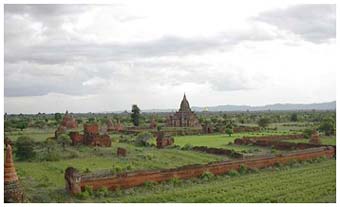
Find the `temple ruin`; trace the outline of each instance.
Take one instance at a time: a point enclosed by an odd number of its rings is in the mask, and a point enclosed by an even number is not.
[[[174,142],[174,138],[169,135],[167,135],[163,132],[157,132],[157,140],[156,138],[157,148],[159,148],[160,149],[165,147],[168,146],[172,145]]]
[[[13,160],[12,153],[12,148],[10,144],[7,144],[6,151],[6,157],[4,167],[4,201],[7,203],[14,203],[23,202],[24,200],[24,194],[21,187],[16,171]]]
[[[321,142],[319,134],[316,130],[313,130],[313,131],[310,137],[309,142],[310,144],[314,144],[319,145],[321,144]]]
[[[111,139],[109,135],[105,134],[100,134],[99,131],[99,127],[97,123],[86,123],[88,124],[84,124],[84,133],[83,135],[78,132],[70,132],[70,136],[73,145],[82,144],[92,146],[111,147]]]
[[[76,119],[72,116],[74,115],[69,114],[67,110],[60,125],[66,127],[66,129],[71,129],[78,128],[78,125]]]
[[[191,110],[188,100],[187,101],[186,96],[185,93],[183,99],[181,102],[179,111],[178,111],[174,114],[169,116],[167,120],[166,125],[169,127],[197,127],[201,128],[201,125],[195,113],[192,111]]]

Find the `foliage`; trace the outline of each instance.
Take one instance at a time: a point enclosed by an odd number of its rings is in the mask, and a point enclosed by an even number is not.
[[[150,141],[153,137],[153,135],[149,132],[147,132],[143,131],[145,132],[140,132],[137,136],[135,141],[137,145],[142,146],[146,146],[150,145]]]
[[[319,130],[325,133],[326,136],[334,135],[335,133],[335,121],[331,118],[327,118],[323,119],[319,127]]]
[[[233,134],[233,129],[231,128],[226,128],[225,133],[230,136]]]
[[[34,151],[34,142],[30,137],[24,136],[22,136],[18,138],[15,144],[16,150],[16,157],[20,160],[29,160],[35,157],[36,153]]]
[[[213,179],[215,176],[214,174],[208,171],[207,171],[203,173],[200,178],[203,180],[205,180],[205,181]]]
[[[262,118],[260,119],[259,119],[258,123],[259,127],[263,128],[267,127],[270,123],[270,122],[269,118]]]
[[[185,144],[182,148],[182,150],[190,150],[194,147],[190,144]]]
[[[293,122],[297,122],[298,121],[298,117],[297,113],[293,113],[290,118],[290,121]]]
[[[137,105],[132,105],[132,111],[131,109],[132,114],[131,115],[131,119],[133,123],[134,126],[139,126],[140,114],[140,110]]]
[[[235,170],[230,170],[227,174],[232,177],[240,175],[239,174],[239,172]]]
[[[55,121],[58,123],[62,120],[62,117],[61,113],[55,113],[54,116]]]
[[[303,134],[306,139],[311,137],[312,133],[313,133],[313,129],[307,128],[303,131]]]
[[[66,147],[66,146],[70,144],[71,142],[71,140],[69,136],[65,134],[62,134],[58,136],[57,141],[58,143],[62,145],[63,149],[64,151]]]

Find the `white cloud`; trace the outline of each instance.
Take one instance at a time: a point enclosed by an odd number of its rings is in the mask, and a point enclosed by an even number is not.
[[[312,6],[312,14],[308,13],[310,6],[283,6],[279,8],[270,4],[253,6],[198,3],[193,7],[191,3],[160,3],[156,1],[152,8],[128,3],[109,5],[46,5],[42,7],[38,5],[14,5],[5,7],[5,111],[9,112],[66,111],[104,111],[129,109],[131,104],[137,103],[143,108],[176,108],[184,91],[187,92],[191,104],[196,106],[230,104],[246,104],[255,105],[279,102],[313,102],[335,100],[335,42],[332,31],[336,28],[332,23],[335,12],[332,7],[325,9],[323,5]],[[279,21],[281,17],[289,20],[289,24]],[[36,103],[43,104],[47,107],[35,107]],[[302,16],[297,15],[303,10]]]

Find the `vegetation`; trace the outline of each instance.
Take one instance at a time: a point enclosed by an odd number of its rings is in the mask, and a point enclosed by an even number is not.
[[[319,130],[325,133],[326,136],[330,136],[335,134],[335,121],[331,118],[327,118],[323,119],[320,125]]]
[[[62,114],[5,115],[5,135],[14,143],[14,155],[16,169],[30,202],[335,202],[335,160],[326,160],[310,163],[301,163],[295,162],[288,166],[278,165],[264,170],[252,169],[242,166],[239,171],[231,171],[225,175],[215,176],[209,172],[205,172],[201,177],[188,180],[180,180],[175,178],[160,184],[146,182],[144,186],[112,192],[105,188],[95,191],[87,187],[85,191],[77,197],[72,197],[65,192],[64,170],[71,165],[83,172],[110,171],[115,173],[154,169],[168,169],[185,165],[200,164],[231,159],[229,157],[192,151],[193,146],[204,146],[228,149],[248,155],[258,155],[278,153],[283,151],[268,148],[249,145],[235,145],[233,140],[247,136],[258,136],[303,133],[308,139],[313,129],[319,129],[322,144],[336,145],[335,130],[335,111],[314,111],[280,112],[267,111],[265,112],[221,112],[197,113],[201,123],[209,123],[213,128],[213,134],[197,135],[175,136],[175,146],[160,150],[154,147],[155,139],[149,132],[142,132],[136,136],[109,132],[113,142],[111,147],[105,148],[70,145],[70,140],[67,134],[62,135],[55,139],[54,132],[61,120]],[[96,122],[104,125],[108,119],[118,120],[126,127],[136,126],[142,128],[148,127],[153,116],[156,120],[158,130],[169,130],[165,126],[167,113],[152,114],[144,113],[142,117],[140,110],[136,105],[135,110],[136,117],[126,112],[119,114],[108,113],[98,114],[73,114],[79,123]],[[254,127],[261,124],[261,130],[256,132],[232,133],[233,127],[246,126]],[[117,157],[116,152],[118,147],[126,148],[127,152],[127,157]],[[309,139],[287,140],[293,142],[309,143]],[[82,133],[83,127],[79,124],[79,128],[74,130]]]
[[[258,123],[259,127],[264,128],[268,126],[270,122],[269,118],[263,118],[259,119]]]
[[[31,138],[26,136],[21,136],[23,137],[19,137],[15,144],[16,150],[16,154],[15,152],[16,157],[20,160],[29,160],[33,158],[34,158],[35,154],[34,149],[34,142]]]
[[[132,111],[131,118],[134,126],[139,126],[140,116],[140,110],[137,105],[132,105],[132,109],[131,113]]]

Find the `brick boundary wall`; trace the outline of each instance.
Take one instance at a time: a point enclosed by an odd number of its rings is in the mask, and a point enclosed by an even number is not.
[[[225,174],[232,170],[239,170],[241,166],[245,166],[249,168],[255,168],[259,169],[272,166],[278,163],[285,164],[293,160],[297,160],[299,161],[313,159],[323,157],[331,158],[335,157],[335,147],[319,147],[315,148],[305,149],[277,155],[268,155],[249,158],[218,162],[211,163],[203,165],[190,165],[177,168],[162,170],[137,171],[133,172],[116,174],[117,175],[107,174],[102,176],[98,175],[91,176],[87,175],[81,175],[71,167],[67,168],[65,172],[66,190],[72,194],[76,194],[81,192],[86,186],[90,186],[95,190],[104,187],[108,188],[110,190],[114,190],[118,188],[129,188],[142,185],[147,181],[150,182],[160,182],[169,180],[173,178],[188,179],[201,176],[203,173],[208,171],[216,175]],[[73,173],[68,174],[69,170]]]
[[[263,136],[255,137],[257,136],[251,137],[243,137],[243,139],[255,139],[259,140],[257,139],[266,140],[283,140],[300,139],[305,139],[304,134],[292,134],[288,135],[277,135]]]
[[[211,148],[204,146],[195,146],[191,148],[193,149],[191,150],[196,151],[212,154],[219,155],[223,155],[230,156],[236,158],[243,158],[244,156],[244,155],[233,150],[231,150],[220,148]]]
[[[282,150],[301,150],[311,148],[322,147],[326,147],[330,146],[336,148],[336,146],[328,145],[323,145],[304,143],[300,143],[286,142],[277,140],[253,139],[235,139],[234,142],[235,144],[240,145],[250,145],[248,144],[264,147],[271,147],[275,149]]]

